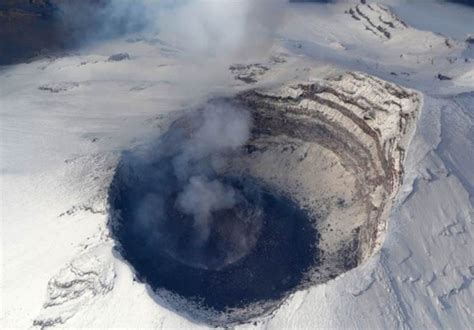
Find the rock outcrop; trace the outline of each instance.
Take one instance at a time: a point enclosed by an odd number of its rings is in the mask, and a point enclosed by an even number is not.
[[[235,167],[250,173],[291,196],[302,206],[318,214],[320,219],[316,225],[321,235],[321,245],[326,260],[316,272],[317,282],[324,281],[360,264],[380,246],[385,230],[388,214],[403,178],[405,152],[415,125],[422,100],[418,93],[362,73],[350,72],[309,84],[298,84],[269,91],[249,91],[238,96],[238,102],[252,112],[254,119],[254,128],[249,155],[238,161]]]
[[[383,40],[387,40],[391,38],[393,33],[408,28],[407,24],[402,20],[391,12],[387,7],[376,3],[368,4],[363,0],[360,5],[359,3],[345,12],[355,20],[359,21],[367,31],[369,31]]]
[[[115,274],[113,262],[109,245],[103,244],[92,248],[88,251],[73,260],[49,281],[47,289],[47,299],[40,314],[34,321],[34,325],[42,328],[62,324],[72,317],[85,305],[90,303],[99,296],[103,296],[113,289]]]

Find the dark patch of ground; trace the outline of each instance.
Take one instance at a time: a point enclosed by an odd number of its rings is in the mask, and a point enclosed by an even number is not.
[[[135,17],[131,18],[132,15],[127,12],[127,8],[124,4],[121,12],[113,12],[111,5],[119,3],[111,0],[4,0],[0,2],[0,66],[22,62],[34,57],[52,54],[52,53],[71,50],[85,42],[121,35],[127,31],[142,28]],[[136,5],[134,14],[141,9]]]

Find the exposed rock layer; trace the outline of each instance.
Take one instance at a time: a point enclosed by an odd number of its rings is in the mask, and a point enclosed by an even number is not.
[[[384,40],[388,40],[392,37],[392,33],[407,28],[407,24],[395,15],[385,6],[374,3],[368,5],[365,1],[361,1],[361,4],[358,4],[346,11],[353,19],[360,22],[366,30],[370,32]]]
[[[252,114],[253,126],[251,137],[243,150],[229,155],[223,160],[219,168],[219,175],[237,177],[252,177],[272,191],[290,198],[310,214],[318,236],[318,261],[304,273],[299,284],[292,291],[323,283],[359,265],[378,250],[384,236],[388,215],[403,178],[403,165],[406,149],[416,122],[421,103],[418,93],[361,73],[350,72],[336,76],[332,76],[314,83],[304,83],[268,90],[250,90],[226,100],[236,106],[245,108]],[[286,296],[277,301],[259,301],[246,306],[220,312],[197,306],[174,293],[158,289],[157,293],[182,313],[189,313],[193,318],[215,325],[226,326],[242,322],[270,313],[279,307]],[[185,115],[172,124],[192,133],[192,115]],[[296,220],[289,217],[284,220],[290,222]]]
[[[321,237],[321,246],[326,260],[315,272],[311,282],[323,282],[357,265],[368,258],[380,245],[385,230],[388,213],[403,177],[403,163],[408,142],[415,124],[421,101],[417,93],[364,74],[351,72],[310,84],[301,84],[270,91],[249,91],[238,96],[236,102],[251,110],[254,118],[254,128],[252,140],[248,147],[250,151],[246,156],[235,161],[231,168],[246,171],[291,196],[303,207],[318,214],[322,220],[317,224]]]

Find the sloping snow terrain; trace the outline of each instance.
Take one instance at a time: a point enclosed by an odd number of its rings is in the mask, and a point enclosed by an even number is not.
[[[199,15],[212,15],[220,11],[197,12],[188,20],[190,7],[175,14],[176,21],[184,20],[195,30],[190,34],[182,29],[149,29],[89,44],[65,54],[39,57],[25,63],[0,67],[0,184],[2,291],[0,323],[2,328],[36,328],[63,327],[187,329],[217,327],[276,329],[351,328],[472,329],[474,322],[474,242],[474,44],[456,36],[462,35],[454,22],[446,25],[450,31],[430,20],[414,27],[403,19],[404,1],[381,1],[377,3],[353,0],[330,3],[286,3],[270,26],[275,33],[262,40],[247,38],[248,45],[261,45],[264,51],[241,51],[224,32],[212,34],[225,53],[212,48],[209,55],[201,47],[209,30],[199,28]],[[269,308],[258,309],[239,319],[240,310],[234,310],[230,321],[221,315],[193,314],[185,298],[155,289],[138,274],[122,252],[114,234],[109,189],[125,151],[136,150],[163,135],[184,114],[194,111],[214,99],[227,99],[254,114],[254,130],[246,146],[258,151],[231,160],[226,172],[245,171],[290,195],[309,212],[321,212],[319,244],[326,257],[317,270],[319,277],[295,286]],[[449,5],[442,19],[455,22],[459,7]],[[234,17],[228,11],[216,23],[217,27]],[[267,24],[258,18],[264,6],[247,20]],[[346,255],[354,256],[350,263],[341,262]],[[474,8],[462,7],[464,11],[474,15]],[[440,31],[420,30],[435,25]],[[474,20],[467,29],[474,33]]]

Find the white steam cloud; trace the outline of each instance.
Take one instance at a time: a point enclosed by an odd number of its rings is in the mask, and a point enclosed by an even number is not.
[[[271,47],[273,39],[284,14],[287,0],[129,0],[109,0],[95,1],[65,1],[59,3],[64,22],[75,32],[75,38],[80,43],[112,37],[132,32],[152,33],[168,43],[183,50],[191,56],[227,57],[231,56],[244,55],[248,57],[260,55]]]
[[[235,190],[231,187],[223,184],[217,180],[210,180],[206,177],[202,176],[195,176],[190,178],[189,183],[178,197],[177,202],[178,207],[185,213],[194,217],[194,225],[199,235],[198,241],[203,242],[209,238],[212,216],[212,212],[233,208],[237,201]]]
[[[195,228],[199,233],[199,241],[206,241],[209,235],[212,224],[212,212],[233,208],[238,201],[239,195],[231,186],[225,184],[210,176],[215,176],[211,173],[218,171],[222,158],[226,153],[234,151],[244,145],[250,136],[250,115],[246,112],[231,107],[227,105],[225,109],[221,106],[210,106],[203,112],[201,125],[180,148],[180,152],[173,160],[174,173],[183,186],[183,190],[177,198],[176,205],[183,213],[193,216]]]
[[[192,54],[223,56],[244,55],[248,57],[257,56],[266,51],[271,45],[285,12],[286,0],[223,0],[219,1],[199,0],[185,2],[179,5],[160,12],[157,23],[158,29],[163,38]]]
[[[188,218],[187,222],[193,229],[192,240],[196,248],[203,247],[208,240],[216,220],[215,212],[230,210],[246,200],[242,193],[220,179],[220,175],[223,171],[229,156],[235,156],[249,140],[252,122],[250,113],[225,102],[209,103],[205,108],[190,114],[175,122],[161,139],[144,150],[124,155],[123,160],[129,169],[128,174],[122,178],[130,185],[137,188],[135,192],[130,192],[133,198],[140,196],[135,215],[135,230],[144,233],[153,233],[154,242],[144,242],[144,244],[167,244],[170,254],[177,247],[176,238],[167,236],[167,228],[170,219],[184,215]]]
[[[175,169],[175,173],[180,181],[185,180],[195,174],[200,175],[203,170],[201,166],[212,166],[214,170],[218,165],[222,154],[232,151],[241,146],[248,140],[250,133],[250,115],[246,112],[235,109],[227,105],[225,108],[221,106],[209,105],[202,114],[202,124],[193,134],[192,138],[184,143],[180,147],[180,154],[174,158],[173,162]]]

